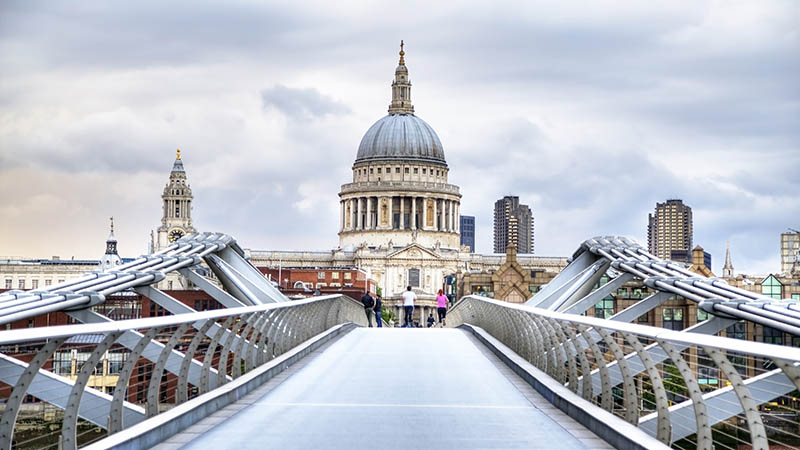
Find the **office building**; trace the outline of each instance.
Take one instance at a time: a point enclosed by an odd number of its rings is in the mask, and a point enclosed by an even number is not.
[[[671,259],[673,251],[682,251],[675,255],[685,255],[686,260],[691,253],[693,236],[692,210],[679,199],[670,199],[665,202],[656,204],[655,212],[648,215],[648,247],[651,254],[663,259]]]
[[[507,196],[495,202],[494,211],[494,253],[505,253],[507,246],[513,242],[517,248],[518,253],[534,254],[534,221],[531,208],[523,204],[519,204],[519,196]]]
[[[460,228],[461,238],[460,243],[462,247],[468,247],[470,253],[474,253],[475,249],[475,216],[468,216],[460,215],[459,219],[460,223]]]

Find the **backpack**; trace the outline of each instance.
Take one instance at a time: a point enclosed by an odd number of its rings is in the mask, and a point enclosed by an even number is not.
[[[361,301],[365,308],[372,308],[375,304],[375,300],[370,295],[366,294],[362,297]]]

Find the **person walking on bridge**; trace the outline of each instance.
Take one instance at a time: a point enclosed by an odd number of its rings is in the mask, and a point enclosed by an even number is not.
[[[443,294],[443,290],[440,289],[436,298],[437,300],[437,307],[438,321],[441,327],[445,326],[445,319],[447,310],[448,298]]]
[[[381,295],[376,294],[375,301],[375,305],[373,309],[375,316],[376,322],[376,326],[381,329],[382,325],[382,302]]]
[[[364,307],[366,316],[367,316],[369,327],[372,327],[372,319],[373,309],[376,303],[374,298],[370,294],[367,290],[361,300]]]
[[[404,327],[413,327],[413,317],[414,305],[416,298],[416,294],[412,290],[412,288],[409,284],[406,291],[402,293],[403,300],[403,304],[405,315],[405,320]]]

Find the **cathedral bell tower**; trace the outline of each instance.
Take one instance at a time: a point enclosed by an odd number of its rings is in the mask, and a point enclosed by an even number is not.
[[[178,149],[169,180],[162,194],[162,216],[161,225],[158,229],[157,250],[164,248],[184,236],[196,232],[192,225],[191,213],[193,196],[190,187],[187,183],[185,170],[181,158],[181,151]]]

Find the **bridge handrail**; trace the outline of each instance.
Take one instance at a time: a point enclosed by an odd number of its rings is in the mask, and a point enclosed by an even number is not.
[[[454,311],[463,302],[468,299],[477,300],[512,310],[516,310],[533,314],[540,316],[587,326],[602,328],[609,331],[633,333],[639,336],[654,340],[663,340],[680,344],[709,346],[723,350],[749,354],[753,356],[766,357],[772,359],[782,359],[800,363],[800,348],[783,346],[754,341],[749,341],[718,336],[681,332],[645,325],[622,322],[611,321],[588,316],[561,313],[522,304],[515,304],[486,297],[474,295],[463,296],[453,307]]]
[[[763,417],[769,413],[758,406],[800,389],[800,348],[721,337],[687,331],[680,332],[643,325],[556,312],[527,305],[514,304],[471,294],[461,298],[448,313],[448,326],[468,324],[481,328],[546,374],[576,394],[639,427],[667,445],[696,434],[694,441],[681,443],[709,450],[717,443],[712,439],[725,434],[755,448],[766,448],[771,444],[794,448],[800,444],[800,424],[793,422],[789,432]],[[799,415],[800,411],[785,401],[780,407]],[[745,417],[746,426],[742,427],[735,418],[739,413]],[[714,316],[710,321],[736,322]],[[745,443],[739,435],[750,437]],[[719,388],[726,380],[729,386]]]
[[[362,307],[361,303],[343,294],[331,294],[329,295],[312,297],[286,302],[243,307],[211,310],[206,311],[137,319],[132,319],[86,324],[77,324],[32,328],[5,330],[0,331],[0,345],[38,341],[85,334],[103,334],[148,328],[172,326],[212,319],[224,318],[241,315],[295,307],[341,297],[343,301],[347,301]]]
[[[63,424],[50,434],[60,434],[59,447],[67,450],[78,448],[78,417],[112,434],[156,415],[175,404],[183,403],[192,397],[190,385],[197,389],[198,396],[221,386],[265,364],[311,338],[335,326],[348,323],[365,326],[367,319],[361,303],[343,294],[333,294],[300,300],[139,319],[0,331],[0,352],[0,372],[0,381],[12,387],[0,420],[0,448],[10,448],[14,429],[24,398],[29,394],[63,409]],[[113,397],[88,386],[102,357],[113,349],[125,355],[114,386]],[[43,368],[55,363],[55,355],[58,350],[71,356],[72,382]],[[146,386],[144,408],[126,401],[135,392],[143,392]],[[148,375],[142,379],[141,359],[148,360]],[[173,390],[174,402],[162,398],[169,389]],[[136,367],[140,367],[139,378],[132,378]],[[166,376],[167,372],[174,375],[171,382]],[[82,351],[82,360],[73,354]],[[83,336],[90,338],[68,339]]]

